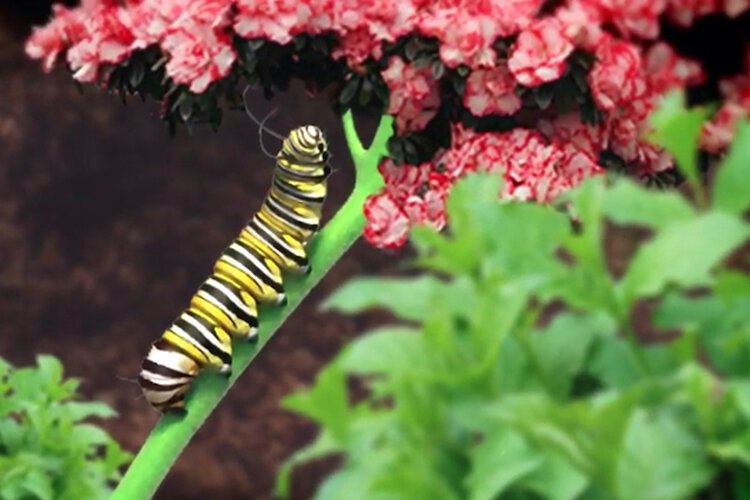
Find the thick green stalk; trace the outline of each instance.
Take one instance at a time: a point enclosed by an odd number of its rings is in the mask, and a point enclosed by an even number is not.
[[[186,401],[187,415],[180,417],[172,415],[162,416],[146,440],[114,492],[112,500],[138,500],[151,498],[175,461],[195,433],[263,347],[310,291],[325,275],[360,235],[364,224],[362,209],[365,198],[379,189],[382,181],[376,167],[379,160],[386,152],[385,144],[392,132],[392,119],[386,116],[382,117],[370,148],[364,149],[356,132],[351,114],[347,112],[342,118],[346,140],[354,161],[356,175],[355,186],[351,195],[336,214],[309,244],[309,253],[312,272],[306,277],[291,278],[284,284],[288,302],[285,307],[262,310],[259,323],[259,341],[256,345],[236,344],[233,359],[233,375],[227,379],[216,375],[202,376],[195,381]]]

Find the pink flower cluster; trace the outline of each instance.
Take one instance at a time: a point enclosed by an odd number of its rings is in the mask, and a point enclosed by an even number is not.
[[[113,0],[88,0],[76,9],[66,9],[55,5],[53,20],[44,27],[35,28],[26,45],[26,51],[29,56],[43,60],[44,70],[49,71],[58,57],[64,53],[75,79],[84,82],[95,82],[100,76],[100,70],[103,65],[122,63],[136,50],[157,44],[168,58],[166,69],[168,75],[175,83],[188,85],[191,91],[198,93],[203,92],[211,82],[228,75],[236,56],[231,46],[231,38],[227,30],[230,20],[229,14],[233,4],[232,0],[167,0],[129,0],[123,5]]]
[[[541,16],[541,7],[550,8],[545,0],[86,0],[76,9],[54,6],[54,16],[46,26],[35,29],[26,46],[27,55],[40,60],[46,72],[63,56],[79,81],[91,82],[106,76],[102,69],[125,62],[134,51],[157,45],[166,58],[165,72],[172,80],[198,94],[230,73],[237,57],[231,37],[262,38],[286,45],[298,34],[334,33],[337,42],[330,57],[343,60],[356,73],[362,73],[368,60],[381,62],[380,74],[390,92],[387,113],[395,117],[397,135],[422,131],[436,114],[444,98],[430,68],[394,54],[383,60],[385,45],[414,34],[436,40],[441,63],[466,75],[461,104],[475,116],[519,116],[527,128],[500,133],[477,133],[453,123],[452,145],[421,165],[396,166],[388,159],[379,166],[387,186],[364,205],[368,220],[365,237],[376,246],[396,247],[404,243],[411,225],[425,223],[441,228],[445,223],[444,200],[454,181],[466,171],[496,171],[506,179],[504,196],[545,202],[587,177],[603,171],[596,163],[602,151],[612,151],[642,174],[651,174],[672,167],[672,158],[645,140],[649,114],[669,89],[700,83],[705,78],[699,64],[679,56],[669,45],[659,40],[661,18],[686,27],[700,16],[717,13],[733,18],[750,9],[750,0],[561,0]],[[525,108],[520,95],[569,76],[571,56],[578,52],[588,53],[595,62],[583,79],[575,81],[593,100],[601,119],[594,125],[582,123],[577,111],[558,116],[553,109]],[[711,152],[721,152],[730,141],[737,118],[750,115],[750,48],[744,74],[721,81],[722,105],[702,132],[702,147]]]
[[[517,129],[510,132],[478,134],[455,125],[451,149],[441,152],[429,162],[416,166],[393,166],[388,159],[380,168],[387,185],[381,192],[369,198],[365,207],[368,222],[364,234],[371,244],[382,247],[397,247],[403,244],[413,224],[428,224],[440,229],[445,223],[444,200],[455,180],[467,171],[498,171],[506,180],[504,196],[516,199],[546,202],[589,176],[599,174],[604,170],[596,163],[603,150],[613,151],[642,174],[660,172],[672,166],[671,157],[645,139],[648,128],[648,117],[668,90],[702,82],[704,76],[698,63],[678,56],[667,43],[656,42],[646,49],[594,27],[575,27],[575,19],[586,18],[565,5],[556,17],[532,21],[516,40],[507,61],[499,61],[492,66],[474,69],[467,77],[462,104],[476,116],[492,114],[511,115],[521,110],[522,102],[514,91],[517,86],[534,87],[560,78],[565,69],[567,58],[575,46],[592,52],[596,59],[587,78],[592,97],[603,118],[597,125],[583,124],[577,112],[557,116],[550,112],[536,121],[536,131]],[[410,92],[408,82],[393,88],[394,77],[390,73],[386,79],[392,92],[400,92],[399,101],[413,102],[413,106],[390,111],[400,120],[398,129],[421,130],[428,120],[422,119],[429,109],[419,105],[425,92]],[[746,101],[750,95],[747,78],[726,83],[727,109],[750,109]]]
[[[723,98],[723,103],[711,119],[704,126],[701,137],[701,147],[707,151],[717,153],[726,149],[731,142],[738,119],[750,117],[750,45],[745,47],[744,74],[722,80],[718,85]]]
[[[396,129],[399,134],[411,131],[422,130],[435,115],[440,104],[440,97],[438,92],[437,83],[431,75],[429,67],[418,69],[407,63],[399,56],[391,56],[388,66],[381,74],[389,90],[389,106],[386,112],[395,117]]]
[[[596,163],[595,157],[572,143],[550,139],[538,131],[519,128],[506,132],[477,133],[456,123],[452,131],[451,148],[439,152],[433,160],[416,166],[397,166],[389,159],[385,159],[378,167],[385,181],[385,187],[381,192],[368,198],[364,208],[367,221],[364,231],[366,240],[377,247],[398,248],[407,240],[410,227],[417,224],[427,224],[439,230],[446,225],[445,200],[452,185],[467,172],[497,172],[505,181],[503,196],[523,201],[532,200],[547,202],[591,175],[597,175],[603,171]],[[586,128],[571,115],[568,119],[569,125],[582,130]]]

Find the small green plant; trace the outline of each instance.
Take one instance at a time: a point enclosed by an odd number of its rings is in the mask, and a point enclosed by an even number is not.
[[[748,241],[750,226],[741,216],[750,206],[750,125],[740,124],[734,145],[719,168],[710,194],[697,180],[693,143],[706,113],[683,109],[678,96],[672,96],[654,119],[658,140],[676,155],[696,195],[697,208],[675,192],[654,192],[625,179],[592,179],[563,198],[578,221],[576,225],[553,207],[496,201],[501,188],[497,175],[475,174],[457,183],[448,200],[449,232],[441,234],[423,227],[411,237],[422,274],[408,279],[357,278],[331,296],[323,307],[351,314],[379,306],[405,322],[366,333],[345,348],[318,376],[313,388],[287,396],[283,406],[315,421],[321,427],[317,440],[288,459],[277,479],[277,494],[288,495],[290,470],[295,464],[333,453],[343,454],[343,465],[320,486],[316,499],[501,499],[676,500],[707,493],[712,498],[750,499],[750,277],[723,264],[727,256]],[[638,247],[624,273],[616,276],[607,268],[602,246],[605,222],[649,229],[650,237]],[[658,342],[639,342],[633,323],[635,305],[647,301],[655,307],[651,323],[664,334]],[[353,403],[347,389],[350,375],[366,383],[366,395]]]
[[[90,417],[108,418],[115,415],[114,411],[104,403],[79,401],[75,400],[78,381],[74,379],[63,379],[63,366],[54,356],[40,355],[37,359],[37,367],[15,368],[0,357],[0,500],[92,500],[109,498],[114,482],[120,478],[119,468],[130,460],[130,454],[126,452],[103,430],[95,425],[83,421]]]

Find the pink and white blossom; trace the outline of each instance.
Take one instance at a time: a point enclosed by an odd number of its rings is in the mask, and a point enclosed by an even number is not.
[[[198,24],[189,25],[185,24],[179,28],[171,30],[165,37],[163,44],[164,49],[169,55],[169,60],[166,65],[166,73],[175,83],[188,85],[191,92],[202,93],[213,82],[228,75],[236,56],[228,36],[218,33],[209,26]]]
[[[386,192],[368,197],[364,204],[363,211],[366,219],[366,223],[363,233],[364,238],[373,245],[382,248],[397,248],[403,245],[407,239],[410,226],[409,219],[400,206]]]
[[[510,71],[521,84],[528,87],[535,87],[547,82],[556,80],[563,74],[568,56],[572,53],[574,46],[571,40],[566,36],[563,24],[557,19],[553,17],[548,17],[535,22],[520,33],[512,48],[508,64]]]
[[[511,115],[520,109],[522,105],[522,99],[514,93],[516,82],[513,76],[504,64],[491,69],[479,69],[472,71],[466,81],[462,104],[475,115],[482,116],[490,114]]]
[[[405,62],[401,57],[394,56],[389,59],[388,67],[381,74],[390,92],[387,113],[396,117],[396,127],[399,134],[409,131],[417,131],[423,129],[435,115],[440,102],[436,81],[432,78],[429,67],[418,68],[411,64]]]

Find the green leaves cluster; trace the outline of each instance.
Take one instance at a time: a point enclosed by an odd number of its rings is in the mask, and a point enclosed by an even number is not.
[[[71,500],[108,498],[112,490],[112,483],[120,477],[118,469],[130,460],[130,456],[100,427],[84,421],[90,417],[109,418],[116,413],[104,403],[75,401],[78,380],[62,378],[63,367],[55,357],[38,355],[36,367],[15,368],[0,357],[0,500]]]
[[[440,234],[428,228],[417,228],[412,237],[422,274],[411,278],[356,278],[335,293],[324,307],[351,314],[377,307],[388,309],[401,323],[368,332],[346,347],[318,376],[313,388],[287,396],[283,406],[315,421],[321,427],[317,440],[290,458],[278,475],[277,494],[288,495],[290,470],[295,464],[333,453],[343,454],[343,465],[320,486],[316,499],[493,499],[678,500],[706,493],[712,498],[750,498],[750,277],[726,266],[726,257],[749,240],[750,226],[741,216],[750,206],[750,125],[742,124],[736,142],[718,171],[712,191],[701,196],[705,203],[696,207],[674,192],[654,192],[627,180],[591,179],[561,200],[578,221],[572,226],[567,216],[552,207],[496,201],[501,186],[497,176],[476,174],[459,181],[448,198],[449,232]],[[659,140],[679,158],[689,180],[693,178],[695,149],[684,150],[703,115],[677,106],[658,115]],[[616,277],[607,267],[602,245],[605,223],[646,228],[651,236],[638,247],[624,273]],[[663,333],[659,341],[645,344],[638,339],[633,325],[634,307],[646,300],[654,306],[651,323]],[[367,395],[355,400],[347,388],[352,375],[366,383]]]

